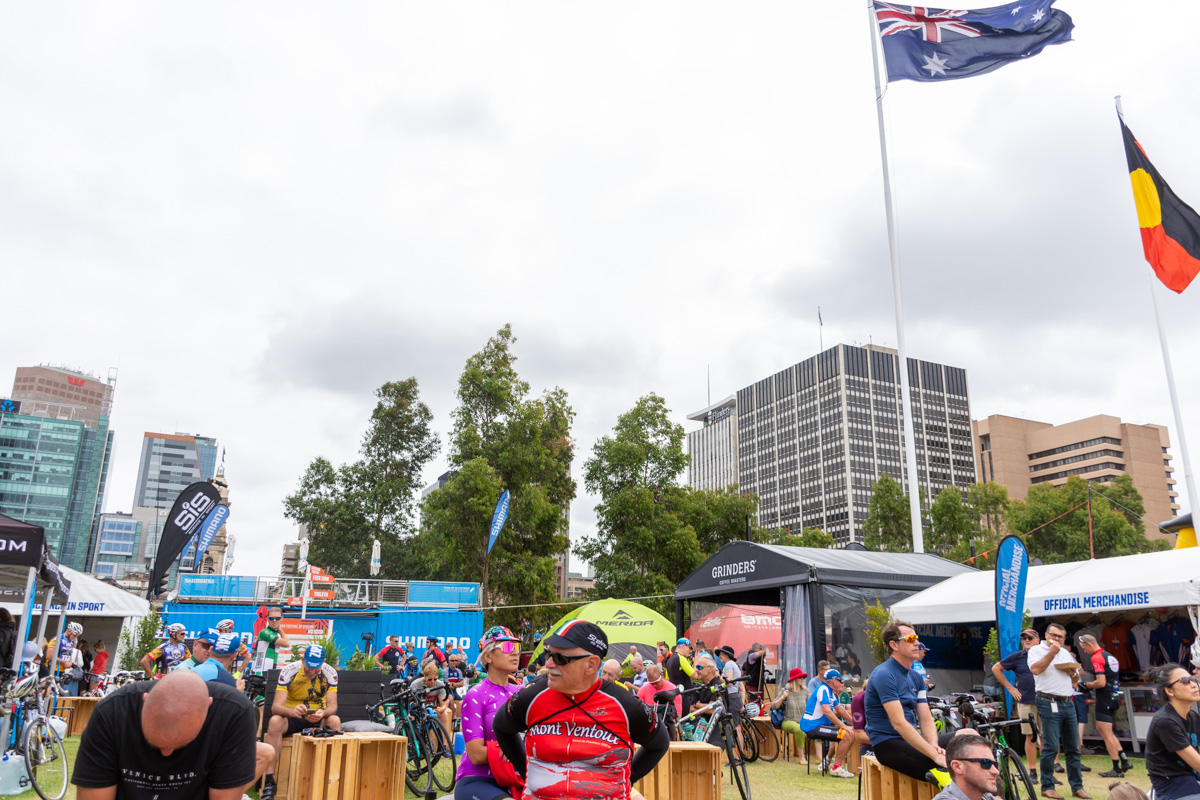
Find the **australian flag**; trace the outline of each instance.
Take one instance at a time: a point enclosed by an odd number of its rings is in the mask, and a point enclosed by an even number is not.
[[[1065,12],[1050,8],[1055,0],[1033,0],[984,9],[957,10],[901,5],[876,1],[874,7],[879,27],[889,80],[939,81],[970,77],[992,71],[1008,63],[1038,54],[1045,46],[1070,41],[1074,23]]]

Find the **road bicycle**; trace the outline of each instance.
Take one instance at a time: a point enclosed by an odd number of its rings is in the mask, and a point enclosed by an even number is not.
[[[654,698],[656,705],[665,703],[673,707],[674,698],[711,689],[717,691],[718,699],[694,709],[677,721],[677,729],[681,739],[689,741],[705,741],[716,745],[715,738],[719,738],[726,755],[733,781],[737,787],[742,800],[750,800],[751,792],[745,765],[747,761],[738,740],[735,727],[723,701],[730,684],[748,681],[750,676],[743,676],[732,681],[719,681],[712,686],[702,685],[683,690],[675,689],[656,692]],[[704,711],[712,711],[705,726]]]
[[[419,797],[425,797],[435,784],[443,792],[452,792],[456,783],[457,761],[452,739],[430,708],[410,690],[405,679],[397,679],[390,684],[391,694],[383,697],[379,703],[367,706],[368,718],[373,721],[392,725],[394,734],[407,738],[405,780],[409,789]],[[381,696],[386,694],[381,686]]]
[[[1026,720],[1019,719],[993,722],[987,722],[985,715],[975,714],[973,718],[973,728],[982,736],[988,740],[997,761],[1000,773],[1000,789],[1005,800],[1038,800],[1038,792],[1033,783],[1023,759],[1010,747],[1004,733],[1005,728],[1026,724],[1031,725],[1032,735],[1035,740],[1039,733],[1032,713]]]
[[[45,800],[62,800],[66,793],[70,775],[70,768],[62,739],[50,724],[50,718],[46,711],[46,704],[57,698],[60,688],[53,674],[39,681],[35,673],[19,679],[13,670],[0,668],[0,742],[7,744],[12,740],[23,757],[29,779],[38,795]]]

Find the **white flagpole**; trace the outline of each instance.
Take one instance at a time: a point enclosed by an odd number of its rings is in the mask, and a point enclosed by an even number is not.
[[[1171,403],[1175,421],[1177,440],[1183,464],[1185,484],[1188,494],[1188,509],[1193,512],[1196,508],[1197,498],[1189,454],[1169,351],[1166,335],[1157,299],[1157,277],[1151,269],[1149,275],[1151,296],[1164,364]],[[1123,123],[1123,110],[1120,95],[1115,97],[1117,112]]]
[[[873,0],[867,0],[867,5],[871,35],[878,121],[889,245],[889,251],[897,332],[897,346],[902,395],[904,446],[907,471],[914,552],[924,553],[919,476],[917,469],[916,448],[904,332],[901,278],[897,227],[891,183],[892,171],[887,143],[884,104],[886,85],[880,71],[879,30]]]

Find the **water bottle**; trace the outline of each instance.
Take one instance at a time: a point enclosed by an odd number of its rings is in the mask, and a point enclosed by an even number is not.
[[[385,724],[389,727],[394,729],[396,724],[396,719],[394,713],[389,712],[385,717]]]
[[[706,740],[707,731],[711,722],[711,717],[704,717],[697,722],[692,738],[693,741],[701,742]]]

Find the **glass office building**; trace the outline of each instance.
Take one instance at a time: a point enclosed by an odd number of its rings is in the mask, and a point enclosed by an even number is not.
[[[217,441],[212,438],[187,434],[167,434],[146,432],[144,438],[136,484],[133,506],[160,509],[170,509],[181,491],[193,482],[213,480],[216,471]]]
[[[102,506],[113,441],[107,416],[100,416],[96,427],[87,427],[82,421],[50,418],[0,411],[0,513],[45,528],[47,545],[63,564],[82,571],[89,560],[91,540]]]

